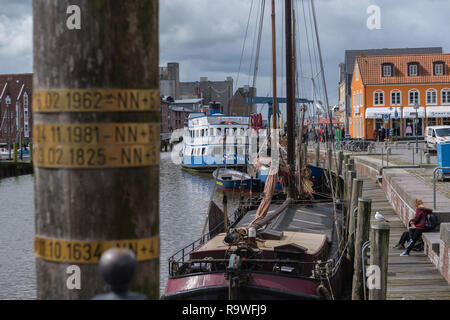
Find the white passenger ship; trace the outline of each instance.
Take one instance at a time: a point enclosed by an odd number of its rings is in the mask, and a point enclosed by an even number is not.
[[[247,131],[250,123],[248,116],[234,116],[217,113],[211,115],[207,115],[203,113],[192,113],[187,120],[187,125],[184,129],[182,156],[182,166],[186,168],[205,171],[214,171],[218,166],[235,167],[246,167],[247,163],[248,145]]]

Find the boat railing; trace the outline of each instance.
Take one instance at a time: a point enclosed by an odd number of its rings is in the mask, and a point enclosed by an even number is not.
[[[248,259],[241,260],[240,271],[254,271],[275,273],[282,274],[289,274],[297,276],[310,277],[314,279],[322,281],[333,278],[336,272],[334,264],[334,260],[322,261],[303,261],[287,259]],[[199,274],[203,273],[228,272],[229,259],[222,259],[206,258],[204,259],[194,259],[187,261],[180,262],[170,261],[169,274],[172,277]]]

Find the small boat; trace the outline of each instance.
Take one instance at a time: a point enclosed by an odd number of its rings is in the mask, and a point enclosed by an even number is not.
[[[231,169],[219,168],[221,169],[217,169],[213,172],[213,176],[217,185],[218,189],[225,191],[238,191],[249,192],[256,191],[258,188],[260,183],[259,179],[253,179],[249,174],[235,170]]]
[[[269,167],[264,165],[261,165],[260,169],[257,173],[256,175],[258,180],[260,181],[261,189],[262,190],[263,190],[269,174]],[[277,183],[275,189],[275,191],[276,193],[284,191],[283,190],[283,188],[281,184],[280,178],[278,177]]]

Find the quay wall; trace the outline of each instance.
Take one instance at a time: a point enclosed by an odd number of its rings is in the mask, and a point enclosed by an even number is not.
[[[31,163],[23,162],[16,162],[18,163],[10,162],[0,162],[0,179],[5,178],[23,175],[30,174],[34,173],[33,172],[33,166]]]

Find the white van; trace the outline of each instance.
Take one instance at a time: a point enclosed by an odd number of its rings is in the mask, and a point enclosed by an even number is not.
[[[450,143],[450,126],[429,126],[431,127],[427,127],[426,134],[426,139],[427,145],[429,149],[436,150],[437,146],[437,144],[444,143]]]

